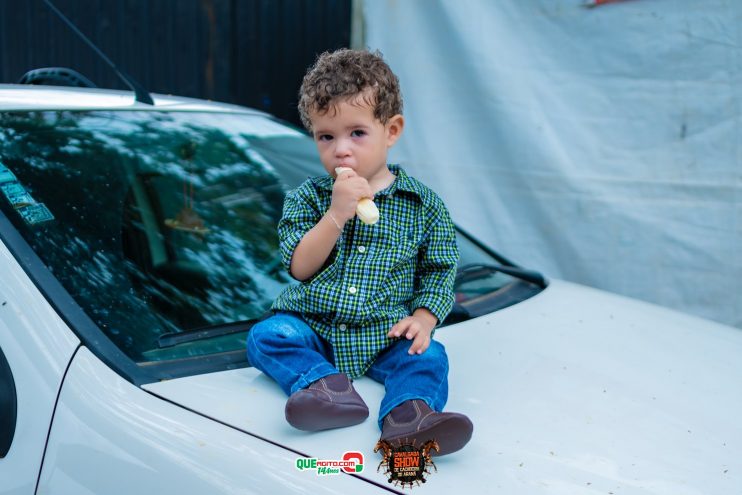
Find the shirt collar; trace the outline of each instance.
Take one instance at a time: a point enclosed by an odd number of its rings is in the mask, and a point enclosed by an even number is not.
[[[424,196],[424,191],[419,182],[410,177],[399,164],[388,164],[388,168],[396,177],[392,184],[375,194],[378,196],[391,196],[399,190],[414,193],[422,199]],[[314,179],[315,183],[321,188],[328,191],[332,191],[334,180],[330,175],[326,175]]]

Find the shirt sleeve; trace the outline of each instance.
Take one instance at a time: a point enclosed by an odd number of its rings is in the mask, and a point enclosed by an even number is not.
[[[298,188],[287,193],[284,201],[282,217],[278,224],[278,233],[280,250],[282,262],[287,272],[291,275],[290,267],[293,254],[300,241],[309,230],[314,227],[321,217],[316,196],[313,192],[313,188],[310,183],[306,182]]]
[[[415,293],[412,306],[413,310],[423,307],[429,310],[438,320],[439,325],[452,309],[454,300],[454,284],[459,254],[456,238],[456,232],[448,211],[442,201],[438,197],[429,210],[429,236],[419,252],[418,268],[416,276]]]

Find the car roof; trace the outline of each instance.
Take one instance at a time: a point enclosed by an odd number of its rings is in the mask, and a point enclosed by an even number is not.
[[[270,114],[242,106],[193,98],[151,93],[155,105],[149,105],[135,101],[134,93],[129,91],[95,88],[87,88],[33,85],[0,84],[0,111],[23,110],[128,110],[200,112],[204,111],[261,115],[270,118]]]

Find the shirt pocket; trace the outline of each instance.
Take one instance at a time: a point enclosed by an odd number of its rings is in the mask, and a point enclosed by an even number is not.
[[[413,263],[413,271],[416,264],[417,256],[423,241],[423,234],[415,229],[397,233],[397,242],[392,246],[391,268],[395,269],[409,263]]]
[[[405,265],[412,263],[416,266],[416,262],[419,246],[414,243],[404,243],[395,248],[394,254],[391,258],[391,270],[395,270]]]

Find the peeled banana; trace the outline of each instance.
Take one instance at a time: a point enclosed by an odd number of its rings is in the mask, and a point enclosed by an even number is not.
[[[363,198],[357,203],[356,214],[362,222],[368,225],[372,225],[378,222],[380,216],[378,208],[372,200],[368,198]],[[353,170],[348,167],[336,167],[335,171],[337,175],[343,172]]]

